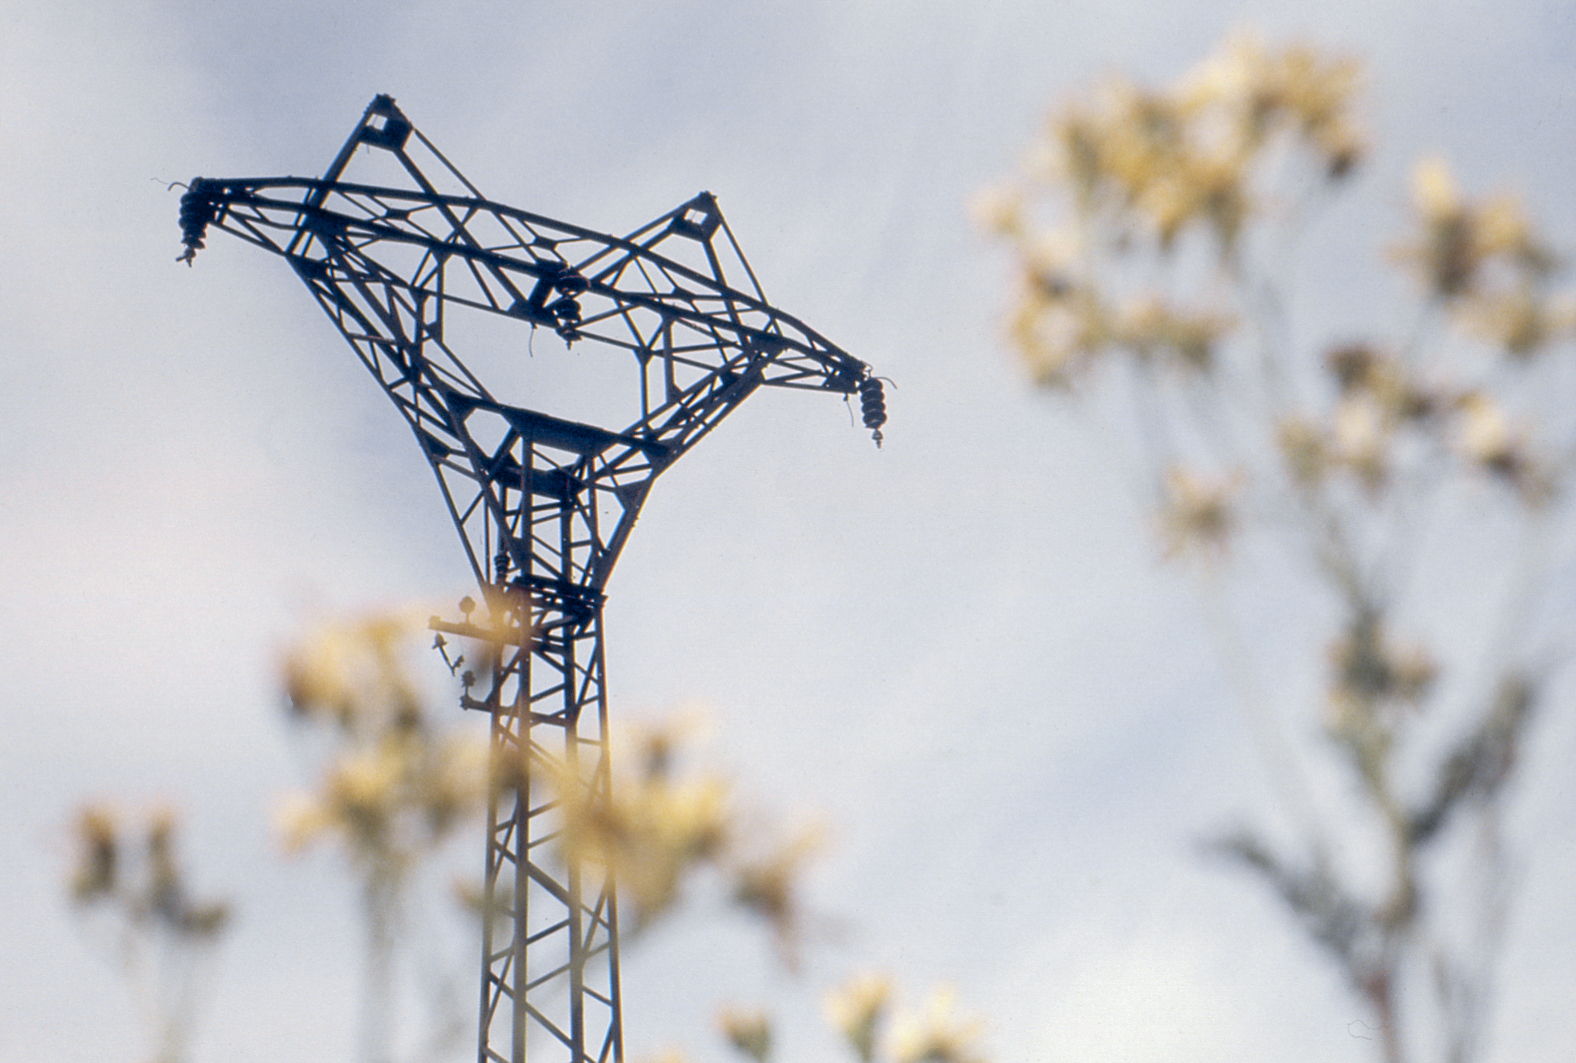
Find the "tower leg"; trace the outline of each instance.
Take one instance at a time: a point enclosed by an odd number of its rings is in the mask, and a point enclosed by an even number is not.
[[[497,594],[493,610],[504,609],[514,644],[502,646],[485,704],[492,714],[491,742],[497,785],[489,802],[489,824],[483,896],[485,921],[478,1063],[524,1063],[531,1056],[556,1063],[622,1063],[622,1034],[614,884],[601,868],[573,858],[566,863],[553,844],[563,822],[553,783],[585,787],[593,797],[607,797],[609,760],[600,607],[583,608],[511,589]]]

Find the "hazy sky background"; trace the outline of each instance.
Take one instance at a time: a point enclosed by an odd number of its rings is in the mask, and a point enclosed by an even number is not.
[[[220,955],[195,1058],[238,1062],[349,1058],[358,930],[347,886],[328,859],[281,865],[269,833],[269,808],[302,774],[283,728],[273,672],[279,649],[317,617],[467,593],[465,557],[410,434],[296,279],[275,259],[218,233],[190,270],[178,265],[177,179],[322,173],[374,93],[385,92],[492,198],[602,231],[626,232],[705,189],[714,192],[771,299],[896,382],[883,452],[830,396],[758,394],[657,485],[610,589],[607,665],[615,715],[707,707],[714,755],[764,807],[833,825],[811,900],[826,916],[798,981],[732,922],[677,926],[630,952],[624,982],[631,1063],[674,1043],[716,1060],[709,1017],[716,1002],[785,1001],[785,1062],[830,1057],[814,1013],[823,987],[863,968],[890,969],[916,1001],[942,980],[987,1024],[993,1060],[1369,1060],[1373,1045],[1352,1035],[1362,1012],[1255,882],[1197,859],[1194,839],[1254,814],[1268,794],[1184,580],[1156,569],[1157,549],[1108,453],[1054,402],[1030,393],[1001,340],[1006,264],[969,226],[968,198],[1014,169],[1048,104],[1116,69],[1169,81],[1239,26],[1318,42],[1368,59],[1368,118],[1378,149],[1321,261],[1372,255],[1398,226],[1411,159],[1439,150],[1472,188],[1517,188],[1560,247],[1575,248],[1576,4],[1538,0],[1331,3],[963,2],[385,3],[8,0],[0,11],[0,675],[6,724],[0,763],[0,1061],[134,1060],[141,1050],[124,990],[62,900],[71,812],[86,797],[179,805],[198,883],[236,901],[240,919]],[[1573,1040],[1576,722],[1568,708],[1542,722],[1510,829],[1524,856],[1491,1060],[1563,1060]],[[1359,266],[1323,270],[1317,326],[1384,327],[1384,290]],[[471,945],[462,942],[462,1001],[474,999]]]

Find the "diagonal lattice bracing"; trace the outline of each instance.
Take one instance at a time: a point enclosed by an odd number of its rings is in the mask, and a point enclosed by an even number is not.
[[[461,703],[489,714],[496,786],[488,811],[478,1060],[521,1063],[531,1054],[572,1063],[619,1063],[623,1058],[615,884],[594,868],[560,858],[551,843],[562,826],[550,779],[605,797],[610,779],[602,623],[604,588],[654,479],[760,386],[859,395],[866,425],[879,437],[885,415],[881,385],[867,366],[768,302],[712,196],[704,192],[624,237],[609,236],[487,200],[386,97],[373,102],[322,178],[195,179],[182,200],[181,220],[188,264],[215,226],[287,260],[410,426],[439,483],[486,602],[485,621],[433,622],[438,630],[486,642],[495,660]],[[567,360],[534,351],[539,335],[547,346],[595,353],[595,359]]]

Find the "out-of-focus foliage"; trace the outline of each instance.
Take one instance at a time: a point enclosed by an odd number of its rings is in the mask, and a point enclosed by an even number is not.
[[[550,779],[564,818],[557,844],[563,859],[581,860],[609,870],[619,885],[621,902],[631,911],[636,932],[681,902],[684,882],[697,875],[719,877],[732,901],[757,917],[772,931],[782,957],[791,962],[797,950],[803,916],[798,885],[801,869],[816,847],[815,835],[809,831],[787,836],[741,811],[726,780],[718,774],[683,770],[684,750],[682,725],[614,732],[612,785],[604,793],[562,776],[562,764],[548,766],[560,775]]]
[[[861,1063],[873,1063],[876,1057],[878,1038],[886,1020],[893,988],[886,978],[874,975],[865,975],[850,982],[826,999],[826,1011],[828,1019],[841,1034]]]
[[[1417,164],[1400,238],[1372,252],[1411,279],[1413,328],[1399,335],[1333,336],[1297,316],[1323,286],[1296,253],[1298,242],[1334,197],[1354,182],[1370,149],[1359,119],[1360,66],[1348,58],[1240,37],[1165,90],[1117,79],[1049,117],[1019,178],[980,197],[979,221],[1012,250],[1018,281],[1007,331],[1033,381],[1121,417],[1120,444],[1132,452],[1169,556],[1204,573],[1211,613],[1302,848],[1295,857],[1248,831],[1216,846],[1265,878],[1337,963],[1385,1031],[1377,1043],[1389,1061],[1423,1045],[1458,1063],[1478,1052],[1504,905],[1505,860],[1497,823],[1527,725],[1548,688],[1551,665],[1569,650],[1547,622],[1556,523],[1569,523],[1576,434],[1554,397],[1572,393],[1576,306],[1558,287],[1562,264],[1513,197],[1467,195],[1438,157]],[[1323,745],[1287,740],[1284,721],[1301,709],[1255,673],[1251,637],[1232,620],[1233,563],[1246,553],[1263,581],[1265,557],[1278,557],[1277,590],[1316,583],[1316,592],[1290,609],[1277,637],[1292,639],[1335,616],[1324,642]],[[1334,752],[1354,786],[1350,812],[1329,816],[1303,778],[1308,765]],[[1480,580],[1483,617],[1440,624],[1428,595]],[[1447,536],[1505,534],[1490,571],[1462,573]],[[1452,879],[1432,856],[1456,825],[1477,832],[1465,874]],[[1395,1010],[1407,978],[1435,1000],[1431,1019]],[[1376,836],[1390,857],[1378,878],[1348,861]]]
[[[980,1048],[983,1027],[978,1022],[957,1017],[952,990],[943,987],[933,992],[924,1009],[893,1009],[894,987],[886,977],[864,974],[826,996],[826,1018],[859,1063],[984,1063]],[[768,1063],[773,1045],[772,1023],[763,1012],[724,1011],[718,1022],[726,1040],[737,1052],[756,1063]]]
[[[296,852],[318,843],[335,844],[368,879],[399,880],[481,807],[489,783],[485,741],[442,732],[428,719],[422,695],[409,672],[409,654],[419,631],[413,618],[386,615],[330,626],[302,643],[286,659],[284,670],[290,714],[296,724],[329,729],[336,747],[315,788],[295,796],[279,815],[280,836],[288,851]]]
[[[383,615],[322,627],[286,657],[282,671],[294,723],[329,735],[329,755],[316,788],[296,796],[279,820],[282,838],[290,852],[321,843],[339,848],[360,881],[369,929],[369,967],[362,1050],[367,1060],[388,1058],[392,955],[398,940],[401,889],[490,794],[507,801],[521,787],[546,784],[557,816],[553,844],[557,859],[609,871],[617,882],[627,929],[637,934],[683,905],[698,879],[769,930],[778,958],[793,970],[806,938],[801,883],[803,869],[820,842],[815,831],[783,832],[760,812],[744,809],[722,774],[696,768],[688,724],[616,729],[610,751],[611,771],[606,785],[588,785],[586,766],[543,754],[522,765],[508,758],[491,759],[479,744],[443,736],[430,718],[411,670],[416,624],[412,616]],[[888,1033],[887,982],[866,978],[834,997],[828,1014],[862,1063],[977,1063],[975,1027],[955,1021],[941,996],[924,1014],[902,1017]],[[775,1043],[771,1021],[763,1011],[723,1010],[718,1028],[729,1045],[757,1063],[768,1063]],[[496,644],[467,650],[487,669],[501,657]],[[469,674],[464,686],[493,686],[492,678]]]
[[[770,1019],[763,1012],[726,1009],[718,1017],[719,1029],[731,1047],[756,1063],[765,1063],[770,1058],[773,1038]]]
[[[413,677],[411,665],[422,627],[414,614],[383,614],[325,626],[297,645],[285,658],[282,669],[291,723],[326,740],[327,750],[315,786],[291,796],[278,815],[278,832],[287,853],[325,844],[338,850],[357,878],[368,940],[359,1039],[361,1057],[369,1063],[391,1060],[396,956],[403,933],[406,897],[412,878],[439,853],[456,829],[474,824],[488,794],[490,775],[485,738],[446,731],[428,715],[425,695]],[[438,1031],[455,1029],[460,1019],[455,1014],[433,1024]]]
[[[611,868],[621,887],[621,900],[633,903],[637,930],[671,911],[683,900],[685,883],[695,876],[720,880],[732,902],[760,921],[772,934],[779,957],[793,969],[804,942],[805,915],[800,897],[801,872],[820,842],[813,831],[787,835],[762,824],[760,816],[744,814],[719,775],[683,771],[685,738],[682,725],[630,731],[614,746],[615,773],[610,795],[601,795],[571,779],[560,780],[554,792],[567,805],[560,847],[564,855]],[[952,1012],[950,993],[938,992],[923,1013],[890,1015],[891,984],[884,978],[866,975],[827,997],[826,1017],[861,1063],[981,1063],[979,1024],[959,1021]],[[754,1063],[768,1063],[777,1041],[771,1019],[765,1010],[724,1008],[717,1024],[727,1044]]]
[[[157,809],[129,827],[109,805],[90,805],[79,812],[74,830],[78,858],[69,880],[71,899],[85,917],[106,920],[113,938],[112,948],[152,1029],[157,1063],[179,1063],[186,1058],[187,1045],[197,1009],[201,966],[229,924],[230,908],[225,902],[195,900],[176,855],[176,818],[168,809]]]

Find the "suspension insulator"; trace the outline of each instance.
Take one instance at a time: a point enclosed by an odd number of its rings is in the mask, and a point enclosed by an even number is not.
[[[860,383],[858,388],[860,395],[864,427],[870,428],[879,447],[883,437],[880,428],[887,422],[887,416],[884,399],[883,385],[880,380],[871,376]]]
[[[217,184],[200,178],[194,179],[180,200],[179,217],[182,234],[182,241],[187,250],[181,259],[189,263],[199,249],[205,246],[206,227],[215,219],[217,211],[215,196],[218,190]]]
[[[582,316],[582,310],[577,300],[570,296],[566,296],[550,304],[547,309],[561,322],[568,324],[578,323]]]

